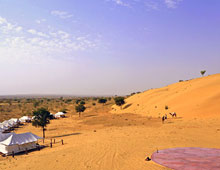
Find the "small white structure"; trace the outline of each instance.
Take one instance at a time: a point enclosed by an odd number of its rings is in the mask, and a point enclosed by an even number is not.
[[[0,132],[3,133],[9,130],[10,128],[6,126],[4,125],[6,124],[0,123]]]
[[[4,136],[0,137],[0,152],[4,154],[9,155],[13,154],[13,152],[16,153],[22,152],[28,150],[34,149],[37,148],[37,144],[36,143],[38,139],[42,139],[42,138],[36,135],[29,132],[27,133],[19,134],[11,133],[8,135],[9,134],[4,134],[7,136]]]
[[[27,116],[24,116],[19,119],[19,120],[21,123],[30,122],[31,122],[31,118]]]
[[[19,126],[20,122],[18,118],[11,118],[11,119],[7,121],[12,122],[17,126]]]
[[[55,115],[51,113],[50,114],[50,118],[53,119],[55,118]]]
[[[2,122],[3,125],[8,128],[8,129],[13,128],[14,124],[13,122],[9,122],[8,120],[4,120],[6,121]]]
[[[13,118],[12,119],[2,122],[8,126],[13,127],[11,128],[18,127],[20,123],[19,119]]]
[[[56,118],[65,117],[65,113],[61,112],[59,112],[55,114],[54,117]]]

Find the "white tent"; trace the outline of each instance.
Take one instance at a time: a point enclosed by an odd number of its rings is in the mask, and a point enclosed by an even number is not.
[[[38,136],[29,132],[27,133],[19,134],[11,133],[11,135],[7,136],[7,138],[1,141],[0,144],[0,152],[4,154],[9,155],[13,153],[13,152],[15,153],[22,152],[28,150],[35,149],[37,147],[36,143],[38,139],[40,139],[42,138]]]
[[[13,122],[9,122],[7,119],[6,121],[2,122],[3,125],[9,129],[13,127],[14,125],[14,123]]]
[[[16,126],[20,124],[20,122],[18,118],[11,118],[11,119],[7,121],[12,122],[16,125]]]
[[[56,118],[65,117],[65,113],[61,112],[59,112],[55,114],[54,117]]]
[[[3,122],[2,122],[5,126],[10,127],[18,127],[19,124],[17,120],[11,119],[10,120],[6,120]]]
[[[6,131],[11,127],[7,127],[5,124],[1,123],[0,124],[0,132],[4,132]]]
[[[28,116],[24,116],[19,119],[19,120],[21,123],[30,122],[31,122],[31,118],[28,117]]]

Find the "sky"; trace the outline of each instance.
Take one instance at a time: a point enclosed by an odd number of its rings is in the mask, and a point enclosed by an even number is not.
[[[183,80],[200,77],[200,70],[207,70],[206,75],[220,73],[220,0],[214,0],[36,0],[0,0],[0,95],[50,94],[67,95],[126,95],[134,92],[161,87]]]

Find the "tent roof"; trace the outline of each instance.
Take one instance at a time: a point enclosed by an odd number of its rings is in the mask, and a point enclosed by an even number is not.
[[[11,127],[15,124],[13,122],[5,121],[1,123],[6,127]]]
[[[5,133],[7,134],[0,133],[0,142],[3,141],[13,134],[15,133]]]
[[[8,129],[8,128],[5,124],[1,123],[0,124],[0,128],[3,129]]]
[[[59,112],[54,115],[56,116],[61,115],[65,115],[65,113],[61,112]]]
[[[12,118],[7,121],[9,121],[17,123],[19,120],[18,118]]]
[[[26,133],[18,134],[14,134],[16,133],[10,135],[8,138],[3,141],[0,142],[0,144],[7,145],[7,146],[14,145],[20,145],[28,143],[35,142],[39,139],[43,139],[42,138],[30,132]]]
[[[31,119],[31,118],[27,116],[24,116],[19,119],[23,119],[27,120]]]

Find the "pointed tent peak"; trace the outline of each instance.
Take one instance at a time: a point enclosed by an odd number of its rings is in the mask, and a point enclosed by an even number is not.
[[[12,145],[11,144],[14,134],[9,135],[11,136],[7,136],[9,137],[4,140],[0,142],[0,144],[8,145]]]
[[[12,135],[16,133],[13,132],[11,133],[5,133],[7,134],[0,133],[0,142],[4,141],[5,140],[11,136]]]

